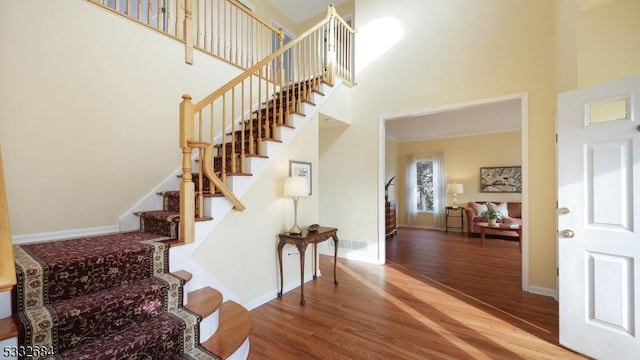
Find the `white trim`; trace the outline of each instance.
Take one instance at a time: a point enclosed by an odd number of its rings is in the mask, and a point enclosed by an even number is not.
[[[7,290],[7,291],[0,292],[0,319],[5,318],[11,316],[12,312],[11,297],[11,290]]]
[[[534,286],[530,286],[527,290],[529,292],[535,294],[546,296],[553,297],[557,300],[557,293],[555,289],[546,288]]]
[[[68,230],[53,232],[18,235],[12,237],[12,243],[15,245],[20,245],[39,242],[64,239],[82,237],[113,233],[120,231],[118,225],[107,226],[90,228]]]
[[[444,136],[439,136],[415,138],[398,140],[395,140],[395,138],[389,136],[387,137],[400,143],[419,142],[417,141],[433,140],[450,139],[464,137],[472,136],[485,135],[505,133],[516,132],[521,131],[521,128],[506,128],[508,129],[503,129],[491,131],[473,132],[462,134],[455,134]]]
[[[357,261],[377,265],[384,265],[385,261],[381,262],[380,263],[379,258],[370,256],[368,252],[364,250],[356,250],[339,248],[338,253],[338,258]],[[330,249],[325,249],[319,248],[318,250],[319,254],[329,256],[333,259],[334,255],[334,251]]]
[[[379,115],[379,152],[378,156],[379,196],[383,196],[384,192],[385,151],[385,122],[406,118],[433,114],[446,111],[457,110],[473,106],[481,105],[510,100],[520,100],[521,110],[521,147],[522,169],[522,194],[521,201],[524,205],[529,203],[528,158],[528,92],[522,92],[511,94],[482,99],[477,99],[454,104],[450,104],[426,108],[417,110],[386,114]],[[528,206],[523,206],[522,211],[522,221],[524,229],[522,236],[522,263],[521,286],[523,291],[528,291],[529,287],[529,215]],[[384,228],[384,209],[383,205],[378,205],[379,241],[378,240],[379,254],[384,254],[386,247],[386,238]],[[382,204],[379,200],[377,204]],[[383,257],[382,262],[386,261]]]
[[[431,225],[426,225],[406,224],[399,224],[396,226],[397,228],[401,227],[419,229],[431,230],[442,231],[446,231],[446,229],[442,227],[438,227]]]
[[[278,297],[277,294],[279,290],[279,286],[278,288],[260,296],[243,305],[247,309],[250,311]],[[283,297],[290,291],[299,287],[300,286],[300,282],[299,278],[297,278],[283,286]],[[313,272],[310,270],[306,275],[305,273],[304,282],[305,284],[313,280]],[[317,276],[319,277],[322,275],[318,270]]]

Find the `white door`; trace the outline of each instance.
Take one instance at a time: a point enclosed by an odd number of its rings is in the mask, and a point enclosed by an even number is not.
[[[597,359],[640,359],[640,340],[638,336],[640,320],[640,187],[640,76],[561,94],[558,101],[558,239],[560,344]]]

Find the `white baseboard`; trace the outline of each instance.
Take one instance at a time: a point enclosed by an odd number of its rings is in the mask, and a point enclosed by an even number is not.
[[[402,227],[419,229],[434,230],[445,231],[445,228],[438,227],[430,225],[426,225],[408,224],[401,224],[397,225],[397,228]]]
[[[366,251],[356,250],[352,250],[340,248],[338,250],[338,258],[358,261],[366,263],[380,265],[377,258],[370,256]],[[325,249],[319,248],[318,250],[319,254],[325,255],[329,256],[333,258],[334,254],[334,249]]]
[[[552,289],[534,286],[529,286],[527,290],[528,292],[536,294],[541,295],[557,298],[557,294],[555,289]]]
[[[278,288],[263,295],[243,305],[246,308],[250,311],[276,298],[279,288]],[[295,280],[288,283],[283,286],[283,295],[292,290],[300,286],[300,280]],[[313,280],[312,270],[309,274],[305,274],[304,283],[306,283]],[[318,277],[323,276],[318,269],[317,275]]]
[[[53,232],[18,235],[12,237],[12,243],[15,245],[22,245],[32,243],[54,240],[62,239],[75,238],[79,237],[97,235],[117,232],[120,231],[118,225],[111,225],[113,226],[108,226],[89,228],[68,230]]]
[[[11,290],[6,290],[8,291],[4,291],[0,292],[0,319],[11,316],[12,314],[11,294]]]

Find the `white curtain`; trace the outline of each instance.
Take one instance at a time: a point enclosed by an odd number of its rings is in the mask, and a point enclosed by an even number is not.
[[[415,224],[416,222],[417,209],[415,194],[417,190],[417,185],[416,162],[416,158],[415,154],[409,154],[407,158],[406,181],[406,192],[405,194],[406,198],[407,224]]]
[[[445,228],[445,218],[446,194],[447,186],[446,179],[447,179],[443,152],[438,152],[433,154],[434,168],[434,225],[439,228]]]

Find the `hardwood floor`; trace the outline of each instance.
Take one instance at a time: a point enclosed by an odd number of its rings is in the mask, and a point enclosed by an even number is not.
[[[583,357],[557,345],[557,304],[552,298],[520,292],[519,252],[516,242],[488,240],[484,248],[479,248],[479,240],[434,231],[399,229],[397,238],[388,242],[387,254],[389,261],[385,266],[380,266],[338,259],[338,286],[332,285],[332,257],[321,256],[320,264],[323,276],[305,285],[306,306],[299,306],[300,291],[296,289],[251,311],[253,324],[249,359],[583,359]]]

